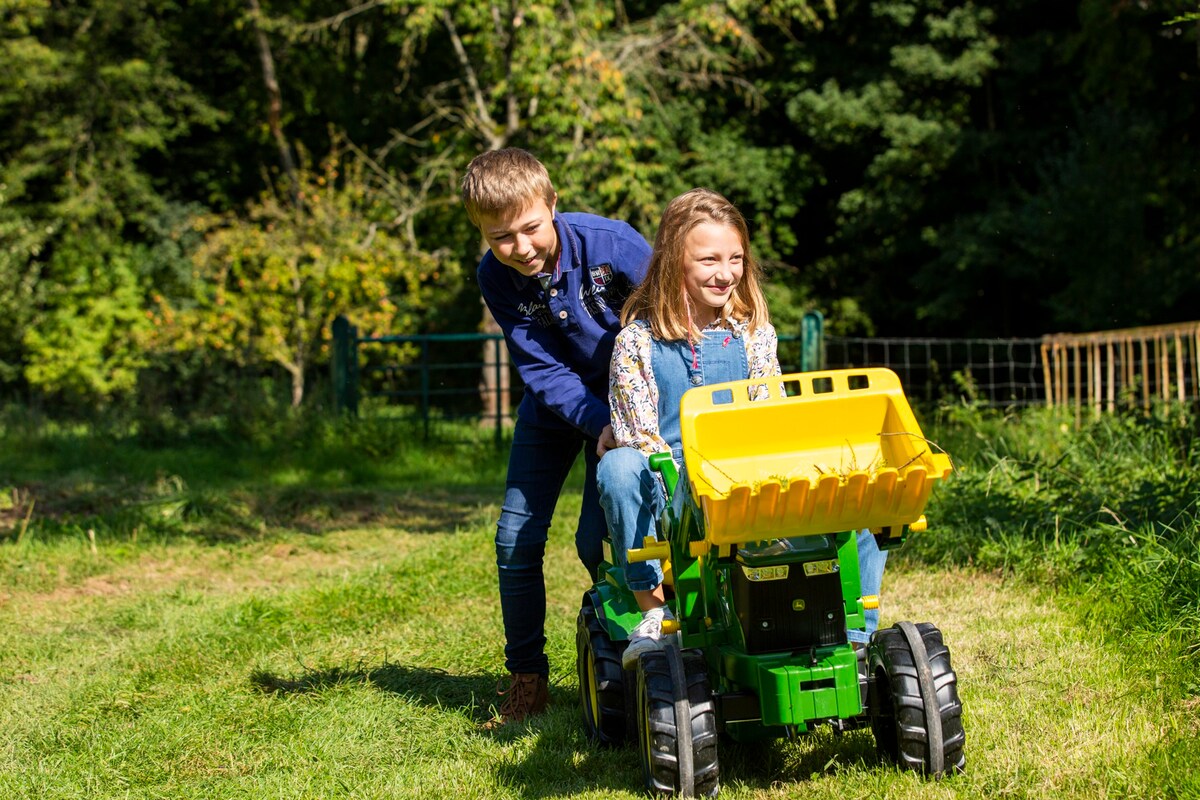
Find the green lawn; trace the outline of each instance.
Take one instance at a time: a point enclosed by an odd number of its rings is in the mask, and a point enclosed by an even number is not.
[[[640,797],[641,778],[635,749],[598,749],[584,738],[575,678],[575,618],[586,578],[574,555],[571,521],[578,509],[580,475],[561,502],[549,549],[551,708],[531,724],[485,732],[504,662],[491,539],[503,483],[504,453],[485,445],[419,446],[402,429],[363,425],[262,444],[227,443],[161,447],[61,430],[30,439],[9,429],[0,452],[0,798],[153,798]],[[1189,617],[1161,627],[1172,609],[1193,609],[1186,585],[1182,599],[1159,596],[1190,562],[1143,559],[1118,575],[1122,602],[1113,604],[1107,578],[1064,579],[1072,565],[1091,565],[1034,524],[1039,514],[1072,515],[1036,458],[1003,452],[1000,468],[971,460],[965,444],[955,444],[959,469],[930,506],[932,529],[893,555],[883,590],[883,620],[933,621],[942,629],[958,673],[967,737],[967,773],[934,783],[879,762],[869,730],[838,736],[825,729],[800,739],[755,745],[721,744],[721,796],[730,798],[1019,797],[1053,798],[1200,797],[1200,705]],[[1142,574],[1149,578],[1154,619],[1133,615]],[[1140,542],[1125,528],[1105,534],[1129,549]],[[1106,543],[1089,527],[1071,534]],[[981,438],[998,447],[1007,430]]]

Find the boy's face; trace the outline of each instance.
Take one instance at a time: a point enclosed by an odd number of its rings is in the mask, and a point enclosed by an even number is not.
[[[533,276],[543,272],[553,272],[558,256],[558,241],[553,219],[555,200],[548,207],[544,199],[539,198],[525,209],[511,213],[480,216],[480,229],[495,257],[504,264],[526,276]]]

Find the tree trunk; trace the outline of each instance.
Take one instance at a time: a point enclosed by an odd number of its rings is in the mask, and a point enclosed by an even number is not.
[[[305,388],[304,384],[303,365],[300,365],[297,369],[289,370],[291,373],[291,404],[293,408],[299,408],[302,402]]]
[[[258,0],[245,0],[250,12],[250,21],[255,31],[263,77],[264,84],[268,97],[268,125],[279,151],[281,166],[290,184],[293,202],[299,199],[299,188],[294,159],[282,128],[282,96],[275,69],[273,57],[269,41],[259,22],[261,10]]]
[[[303,292],[303,279],[301,273],[301,265],[295,264],[292,279],[292,284],[294,303],[294,315],[293,343],[296,368],[292,375],[292,408],[298,408],[303,400],[304,390],[304,374],[306,363],[306,348],[305,335],[307,310]]]

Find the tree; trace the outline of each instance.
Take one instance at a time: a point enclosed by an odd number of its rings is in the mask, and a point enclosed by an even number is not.
[[[214,124],[222,115],[172,72],[171,42],[159,20],[171,4],[162,0],[65,4],[28,0],[7,7],[0,22],[0,280],[17,290],[0,303],[5,321],[0,324],[0,377],[11,378],[19,371],[29,386],[98,401],[131,390],[139,361],[135,356],[137,325],[144,307],[138,281],[144,228],[169,205],[145,161],[194,127]]]
[[[205,239],[193,255],[194,271],[191,296],[157,299],[154,347],[183,351],[200,348],[238,364],[272,363],[290,375],[292,406],[299,406],[304,398],[306,374],[318,356],[327,356],[333,318],[343,313],[365,333],[384,334],[397,327],[415,330],[421,326],[439,281],[454,278],[455,265],[417,248],[397,223],[393,200],[367,177],[371,162],[360,152],[337,149],[316,169],[298,165],[295,185],[289,180],[262,195],[243,216],[231,213],[202,215],[193,223]]]
[[[28,216],[21,207],[14,208],[5,195],[7,187],[0,184],[0,285],[6,286],[6,291],[0,293],[0,382],[12,382],[21,375],[24,357],[23,336],[34,316],[34,293],[40,281],[41,266],[38,257],[53,232]]]
[[[42,308],[36,323],[27,327],[22,341],[26,349],[24,375],[30,384],[80,406],[127,396],[136,388],[139,370],[147,364],[140,340],[148,325],[136,265],[139,249],[128,243],[104,244],[91,237],[66,236],[59,240],[46,270],[58,279],[42,283],[37,290]]]
[[[816,17],[808,3],[785,0],[764,6],[738,3],[686,2],[651,5],[645,9],[599,2],[413,2],[394,0],[386,4],[390,13],[403,15],[404,24],[393,35],[411,48],[405,80],[426,88],[421,95],[425,116],[405,133],[411,152],[437,153],[416,163],[411,172],[454,199],[461,170],[477,152],[518,145],[534,150],[550,167],[564,206],[626,219],[650,233],[667,198],[687,187],[686,171],[680,171],[677,129],[689,126],[690,118],[677,116],[676,94],[697,96],[713,87],[730,87],[749,94],[753,90],[736,73],[760,52],[746,20],[764,14]],[[496,369],[484,366],[482,393],[488,416],[496,412],[491,399],[507,396],[507,387],[494,385]],[[726,153],[739,152],[727,136],[719,147]],[[497,330],[484,307],[481,328]],[[441,222],[434,227],[444,230],[454,223]],[[447,206],[462,217],[453,199]]]
[[[994,13],[983,5],[932,0],[873,0],[842,4],[838,19],[820,32],[789,47],[790,73],[776,79],[780,91],[788,93],[786,116],[803,137],[796,150],[806,153],[816,189],[808,195],[811,234],[803,255],[806,277],[816,295],[827,298],[856,297],[872,318],[886,330],[902,323],[908,331],[919,299],[908,284],[915,267],[935,257],[928,239],[946,217],[957,213],[953,188],[943,184],[969,122],[973,95],[996,63],[998,43],[990,31]]]
[[[1200,237],[1191,221],[1199,197],[1194,176],[1199,166],[1192,130],[1198,112],[1194,85],[1198,66],[1195,27],[1166,26],[1173,16],[1195,8],[1194,3],[1139,4],[1089,0],[1048,13],[1045,4],[1013,0],[998,17],[996,29],[1004,41],[1006,57],[988,81],[987,105],[981,104],[953,179],[959,188],[960,215],[945,225],[934,242],[940,254],[917,273],[917,282],[933,291],[919,312],[931,322],[947,328],[967,319],[984,331],[1030,334],[1056,330],[1094,330],[1194,318],[1200,283],[1195,264],[1200,251]]]

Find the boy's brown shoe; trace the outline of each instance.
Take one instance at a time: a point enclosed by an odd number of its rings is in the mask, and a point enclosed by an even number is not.
[[[498,689],[497,693],[505,698],[499,708],[496,716],[483,725],[484,730],[493,730],[511,722],[521,722],[544,711],[548,701],[548,681],[546,677],[533,673],[510,674],[508,690]]]

